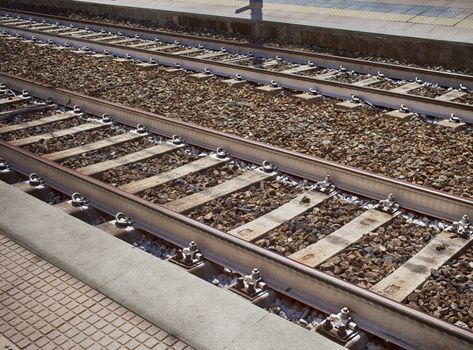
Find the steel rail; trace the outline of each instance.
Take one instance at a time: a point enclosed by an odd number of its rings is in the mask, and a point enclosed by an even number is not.
[[[158,36],[162,41],[173,42],[177,39],[182,45],[198,47],[201,43],[206,49],[219,50],[223,47],[232,53],[245,54],[252,53],[256,56],[267,58],[274,58],[278,56],[289,62],[306,64],[309,60],[324,67],[338,69],[341,64],[348,69],[362,73],[376,75],[379,71],[392,78],[406,80],[412,80],[416,77],[422,80],[446,86],[457,87],[460,83],[466,86],[473,87],[473,76],[455,73],[393,64],[339,56],[329,54],[301,51],[269,46],[251,44],[244,42],[237,42],[221,39],[208,38],[200,36],[133,27],[80,19],[73,19],[65,17],[5,8],[0,7],[0,11],[12,15],[18,15],[39,21],[44,20],[56,21],[63,25],[76,25],[88,26],[91,30],[99,30],[103,29],[108,32],[121,32],[129,37],[139,33],[141,38],[151,40]]]
[[[382,176],[314,157],[308,156],[295,152],[206,128],[194,124],[139,110],[74,92],[64,89],[49,87],[37,82],[22,78],[18,78],[5,73],[0,73],[0,80],[7,84],[12,89],[19,90],[26,89],[36,96],[42,98],[51,98],[60,104],[69,106],[78,105],[88,112],[99,115],[105,113],[111,115],[116,121],[130,125],[143,124],[152,131],[165,136],[179,135],[194,145],[210,149],[223,147],[236,157],[248,161],[258,163],[267,160],[276,165],[280,170],[290,174],[316,181],[320,181],[329,173],[338,187],[347,191],[371,198],[385,199],[389,193],[394,193],[401,206],[408,209],[428,215],[452,221],[457,220],[466,214],[473,218],[473,200]]]
[[[0,140],[0,156],[10,162],[14,169],[26,175],[32,172],[39,173],[47,185],[67,194],[79,192],[91,201],[91,205],[110,214],[122,211],[134,219],[138,227],[181,246],[185,245],[190,241],[195,241],[207,259],[244,273],[255,267],[259,268],[269,286],[281,292],[326,312],[333,312],[345,306],[351,309],[354,319],[362,329],[407,348],[424,349],[440,348],[445,349],[470,349],[473,342],[473,333],[414,310],[373,293],[327,275],[235,237],[204,225],[152,203],[47,160],[22,149]]]
[[[315,88],[324,95],[350,100],[353,93],[375,105],[394,109],[398,109],[402,103],[415,112],[445,118],[449,118],[452,113],[469,123],[473,123],[473,105],[463,104],[420,96],[393,92],[385,90],[320,79],[292,74],[271,71],[255,67],[241,66],[234,64],[182,56],[178,56],[174,54],[124,46],[67,36],[62,34],[46,33],[29,29],[5,25],[0,23],[0,28],[12,34],[18,34],[30,38],[34,36],[40,40],[52,40],[57,43],[63,43],[67,42],[72,46],[77,48],[87,46],[92,50],[99,51],[106,49],[112,54],[119,56],[125,56],[129,54],[138,59],[147,61],[151,58],[166,66],[173,66],[178,62],[183,69],[202,72],[206,69],[210,69],[216,75],[227,77],[233,77],[237,74],[241,74],[245,80],[263,84],[269,84],[274,80],[282,87],[289,89],[301,91],[307,91],[311,88]]]

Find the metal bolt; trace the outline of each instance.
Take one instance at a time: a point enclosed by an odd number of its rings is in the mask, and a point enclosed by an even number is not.
[[[462,122],[462,119],[458,117],[453,113],[452,112],[449,118],[450,123],[451,122],[458,123]]]
[[[32,173],[29,175],[29,179],[28,181],[29,185],[34,187],[39,186],[43,183],[43,181],[41,177],[36,173]]]
[[[219,147],[218,149],[217,147],[216,154],[217,158],[222,159],[224,159],[228,157],[228,152],[227,152],[223,149]]]
[[[399,111],[405,113],[409,113],[410,111],[410,109],[403,104],[401,104]]]
[[[124,213],[120,212],[118,212],[115,217],[115,225],[120,228],[126,228],[132,225],[133,224],[133,220],[125,215]]]
[[[136,128],[136,132],[139,134],[143,134],[147,132],[146,128],[141,124],[137,124]]]
[[[267,173],[271,173],[274,172],[275,168],[271,163],[265,160],[264,162],[263,160],[262,167],[263,171]]]
[[[183,143],[183,139],[177,135],[173,135],[171,139],[171,142],[175,145],[181,145]]]
[[[85,206],[87,205],[89,201],[79,193],[77,192],[76,192],[71,195],[71,204],[76,207],[80,207]]]
[[[81,108],[77,105],[74,105],[73,109],[73,113],[77,115],[77,114],[81,114],[82,112]]]
[[[8,162],[2,158],[0,158],[0,171],[4,171],[10,169],[10,166]]]
[[[112,122],[112,117],[110,115],[106,114],[102,114],[101,118],[103,123],[108,123]]]

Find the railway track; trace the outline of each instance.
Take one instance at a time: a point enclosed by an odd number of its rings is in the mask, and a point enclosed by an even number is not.
[[[446,262],[460,255],[471,246],[472,234],[464,214],[472,215],[472,201],[405,183],[401,192],[396,181],[350,168],[339,166],[240,138],[219,133],[60,89],[43,87],[33,82],[2,74],[1,78],[8,83],[1,90],[0,156],[16,171],[25,175],[39,174],[15,186],[31,191],[46,186],[70,195],[77,192],[89,200],[92,206],[108,214],[124,213],[116,218],[125,229],[133,219],[136,226],[183,248],[194,240],[203,255],[212,262],[246,274],[256,266],[270,288],[331,314],[346,306],[352,311],[353,319],[362,329],[401,346],[412,348],[469,348],[473,340],[472,333],[401,304],[431,276],[431,269],[437,270]],[[382,253],[391,259],[390,268],[380,271],[364,271],[366,278],[358,271],[357,280],[349,280],[343,275],[347,262],[357,265],[371,256],[350,258],[350,249],[363,250],[374,237],[380,237],[374,257]],[[402,209],[404,202],[432,217],[423,219]],[[6,180],[12,173],[3,161],[1,175]],[[244,279],[236,290],[243,294],[249,289]],[[456,223],[439,222],[435,217],[455,219]],[[373,195],[373,183],[377,183],[378,195]],[[420,196],[429,203],[414,202]],[[216,142],[225,148],[214,151]],[[10,89],[17,91],[28,90],[15,96]],[[82,108],[68,109],[75,104],[80,104]],[[262,286],[257,283],[252,286],[258,289]],[[463,323],[472,321],[465,316]],[[387,196],[392,192],[396,199]]]
[[[83,53],[94,53],[118,56],[151,68],[159,64],[169,66],[171,71],[187,70],[200,73],[194,75],[198,79],[207,79],[215,75],[228,77],[228,83],[236,85],[248,80],[264,85],[260,88],[268,93],[276,93],[282,88],[300,91],[299,98],[314,102],[321,95],[347,99],[350,103],[345,108],[354,108],[366,101],[371,104],[406,112],[402,117],[416,113],[447,119],[453,122],[473,122],[473,76],[354,59],[335,56],[245,44],[172,33],[133,28],[90,21],[72,20],[68,18],[1,9],[0,29],[11,35],[28,38],[40,42],[59,45],[64,49],[77,49]],[[391,117],[400,117],[395,112]]]

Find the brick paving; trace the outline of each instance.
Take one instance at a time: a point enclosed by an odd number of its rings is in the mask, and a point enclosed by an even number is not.
[[[9,239],[0,233],[0,333],[21,349],[90,349],[126,349],[193,350],[190,346],[169,334],[117,303]]]

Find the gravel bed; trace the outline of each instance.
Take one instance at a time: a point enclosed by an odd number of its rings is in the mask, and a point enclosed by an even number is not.
[[[31,121],[43,118],[54,115],[60,113],[60,112],[52,109],[48,109],[46,110],[42,110],[34,112],[15,115],[10,118],[6,120],[2,120],[0,123],[0,127],[4,126],[20,124],[22,123]]]
[[[63,165],[74,169],[83,167],[109,160],[115,159],[119,157],[139,151],[146,148],[151,147],[161,142],[154,137],[144,137],[134,141],[126,142],[117,146],[116,145],[97,150],[92,151],[68,158],[60,162]]]
[[[141,49],[145,49],[148,50],[152,49],[164,46],[165,45],[161,43],[157,43],[155,44],[146,46]],[[133,43],[129,44],[127,43],[123,44],[126,46],[133,45]]]
[[[75,147],[83,145],[109,137],[115,136],[121,133],[116,127],[104,127],[96,130],[80,132],[72,135],[68,135],[46,140],[43,140],[23,147],[31,152],[41,155],[42,154],[51,153]]]
[[[254,93],[254,86],[249,84],[239,89],[232,89],[216,80],[201,82],[190,80],[183,74],[172,76],[161,69],[142,71],[130,64],[122,64],[105,59],[99,59],[33,46],[26,43],[0,40],[0,49],[4,52],[0,70],[26,77],[112,101],[120,102],[135,108],[161,113],[169,117],[230,133],[370,171],[471,198],[473,194],[473,133],[469,130],[453,132],[449,129],[431,125],[418,120],[410,121],[408,126],[390,118],[379,118],[379,112],[366,108],[355,111],[338,111],[334,108],[338,100],[328,99],[317,105],[309,105],[281,94],[270,96]],[[50,65],[37,61],[38,56],[47,57]]]
[[[357,285],[364,288],[370,288],[391,273],[424,247],[439,231],[431,227],[425,227],[408,222],[403,217],[398,216],[390,223],[377,229],[376,231],[368,233],[359,240],[335,256],[329,259],[318,267],[324,272]]]
[[[64,194],[63,193],[52,190],[49,191],[46,202],[51,205],[53,205],[69,200],[69,197]]]
[[[465,95],[459,98],[454,100],[453,102],[462,103],[466,104],[473,105],[473,92],[470,92]]]
[[[69,128],[83,124],[87,122],[87,121],[81,118],[77,117],[66,120],[51,123],[19,130],[6,134],[0,135],[0,139],[7,141],[15,140],[25,138],[31,136],[44,134],[60,130]]]
[[[440,87],[434,87],[430,85],[425,85],[421,87],[410,91],[407,93],[411,94],[425,97],[434,98],[441,95],[445,94],[448,90],[446,88]]]
[[[390,90],[395,88],[403,84],[403,82],[399,81],[395,81],[388,79],[384,79],[376,83],[370,85],[367,87],[374,88],[385,90]]]
[[[139,240],[133,243],[133,247],[134,246],[148,253],[161,259],[165,259],[173,256],[177,253],[177,248],[169,243],[163,240],[148,233],[141,232],[141,236]]]
[[[277,208],[298,195],[304,190],[301,187],[287,186],[276,180],[267,180],[254,185],[243,191],[237,192],[227,196],[218,198],[200,207],[189,212],[188,217],[225,232],[251,221]]]
[[[185,149],[180,149],[158,156],[152,158],[145,161],[130,164],[109,170],[100,175],[100,180],[114,186],[119,186],[161,173],[186,164],[197,159],[200,152],[193,148],[189,148]]]
[[[318,67],[312,70],[304,71],[296,73],[295,74],[297,75],[309,77],[314,77],[318,75],[324,74],[330,71],[331,71],[331,69],[322,67]]]
[[[195,57],[203,55],[208,53],[209,52],[201,51],[196,51],[198,52],[188,53],[181,56],[190,57]]]
[[[412,293],[408,297],[405,302],[412,307],[449,322],[460,327],[473,331],[473,247],[470,247],[459,257],[448,262],[439,269],[431,271],[431,277]]]
[[[29,106],[32,103],[29,101],[19,101],[15,102],[2,105],[0,105],[0,112],[10,111],[13,110]],[[1,99],[3,99],[2,97]]]
[[[370,77],[369,75],[358,74],[354,73],[345,73],[345,74],[337,76],[328,80],[333,81],[341,82],[351,84],[366,79]]]
[[[259,246],[275,252],[284,256],[288,256],[318,241],[341,227],[356,217],[363,213],[364,209],[357,205],[352,204],[336,197],[331,197],[320,205],[307,212],[300,215],[269,232],[262,238],[254,243]]]
[[[154,203],[163,204],[182,198],[201,191],[206,188],[215,186],[231,179],[243,173],[247,166],[238,162],[232,162],[229,164],[225,164],[193,174],[184,177],[163,185],[153,188],[145,190],[141,196],[144,199]]]
[[[206,58],[208,59],[206,60],[215,61],[222,61],[230,59],[235,58],[238,56],[234,54],[226,54],[228,55],[224,55],[213,57]],[[237,62],[234,64],[242,65],[242,63],[238,62]]]
[[[273,303],[267,308],[267,311],[299,325],[310,330],[314,329],[318,324],[324,320],[327,315],[317,310],[286,296],[282,296],[277,297]]]
[[[225,268],[217,274],[214,274],[205,280],[220,288],[228,288],[228,287],[236,282],[239,276],[239,274],[234,272],[227,268]]]
[[[276,65],[272,65],[266,68],[264,67],[260,67],[270,71],[276,71],[278,72],[293,68],[294,68],[295,65],[290,63],[284,62],[280,62]]]

